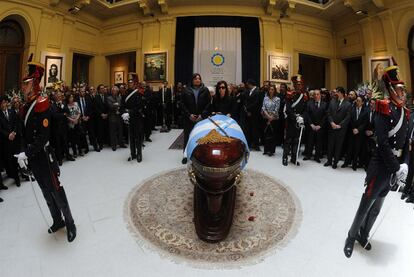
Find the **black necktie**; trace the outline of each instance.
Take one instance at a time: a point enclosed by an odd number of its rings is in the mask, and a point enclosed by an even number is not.
[[[7,110],[5,110],[4,113],[7,120],[8,122],[9,120],[9,116]]]

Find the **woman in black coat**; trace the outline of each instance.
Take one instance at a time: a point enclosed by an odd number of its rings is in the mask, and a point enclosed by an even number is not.
[[[209,110],[212,115],[219,114],[227,115],[227,116],[231,117],[232,109],[233,106],[232,99],[229,94],[227,83],[224,81],[219,81],[216,86],[215,91],[216,91],[211,105]]]

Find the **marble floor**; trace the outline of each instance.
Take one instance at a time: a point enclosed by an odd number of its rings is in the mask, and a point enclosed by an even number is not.
[[[10,180],[6,180],[9,190],[0,192],[0,196],[5,200],[0,206],[0,276],[170,276],[256,276],[336,276],[413,276],[414,218],[413,207],[395,199],[400,196],[393,193],[388,196],[383,211],[389,211],[373,240],[373,248],[369,253],[357,246],[351,259],[345,258],[342,251],[344,240],[358,205],[363,188],[364,171],[354,172],[350,169],[330,169],[311,161],[303,162],[299,168],[294,166],[282,167],[279,148],[275,157],[266,157],[258,152],[252,152],[248,167],[275,177],[291,189],[299,199],[303,212],[303,218],[297,234],[286,246],[257,264],[229,270],[199,269],[187,264],[177,264],[149,250],[140,248],[127,229],[123,216],[124,203],[130,191],[146,178],[170,169],[181,167],[181,151],[167,149],[179,134],[179,129],[166,134],[155,133],[144,151],[144,161],[140,164],[127,161],[128,149],[120,149],[115,152],[108,148],[99,153],[93,152],[75,162],[67,162],[63,164],[61,180],[65,187],[78,230],[78,235],[75,241],[69,245],[64,231],[57,233],[55,237],[48,234],[29,183],[25,181],[19,189]],[[49,221],[49,215],[39,188],[34,187]]]

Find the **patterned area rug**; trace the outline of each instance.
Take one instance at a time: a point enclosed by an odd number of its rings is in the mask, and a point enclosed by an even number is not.
[[[169,148],[170,149],[175,149],[182,150],[184,146],[184,132],[181,132],[179,136],[176,139],[171,145]]]
[[[222,242],[214,244],[206,243],[197,238],[193,221],[193,187],[189,180],[186,169],[182,168],[164,173],[147,180],[132,191],[125,205],[125,220],[127,221],[129,230],[135,235],[140,245],[158,252],[163,256],[177,262],[186,262],[196,267],[221,268],[238,266],[260,262],[266,256],[287,243],[290,237],[295,234],[301,219],[301,209],[296,197],[285,187],[276,180],[256,171],[250,170],[244,171],[243,180],[237,187],[237,194],[235,212],[232,226],[228,237]]]

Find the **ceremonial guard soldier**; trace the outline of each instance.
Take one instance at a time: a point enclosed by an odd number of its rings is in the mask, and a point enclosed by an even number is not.
[[[40,84],[44,71],[44,65],[39,63],[31,62],[31,56],[28,63],[28,74],[23,80],[22,88],[26,102],[21,115],[24,119],[23,134],[24,145],[23,146],[24,151],[16,155],[20,167],[24,170],[30,169],[37,181],[41,189],[53,219],[53,224],[47,232],[52,233],[66,226],[67,236],[68,241],[71,242],[76,238],[76,229],[64,188],[61,185],[58,178],[60,171],[52,150],[49,145],[50,135],[50,123],[49,98],[40,95]]]
[[[299,165],[297,158],[298,150],[300,146],[300,137],[302,136],[304,128],[304,120],[303,115],[305,111],[306,107],[307,95],[305,90],[302,76],[299,74],[291,78],[294,87],[294,91],[289,91],[285,98],[285,108],[286,127],[284,144],[283,151],[283,157],[282,162],[285,167],[288,163],[288,158],[289,152],[291,155],[291,163]]]
[[[368,240],[370,231],[380,211],[386,196],[394,184],[403,187],[407,176],[409,155],[408,147],[409,143],[409,131],[408,127],[409,111],[405,106],[405,94],[404,83],[399,79],[397,66],[392,66],[385,69],[385,72],[382,78],[390,97],[383,100],[377,100],[376,105],[375,129],[376,141],[376,147],[369,164],[365,181],[365,191],[362,196],[359,207],[345,242],[344,253],[347,258],[352,256],[355,241],[358,241],[361,246],[367,250],[371,250],[371,245]]]
[[[126,94],[122,98],[121,104],[122,114],[122,119],[129,124],[129,136],[130,148],[131,154],[127,161],[130,161],[136,159],[139,164],[142,160],[142,154],[143,132],[143,120],[145,116],[143,114],[144,104],[143,95],[143,89],[138,87],[138,78],[136,73],[128,73],[128,89]]]

